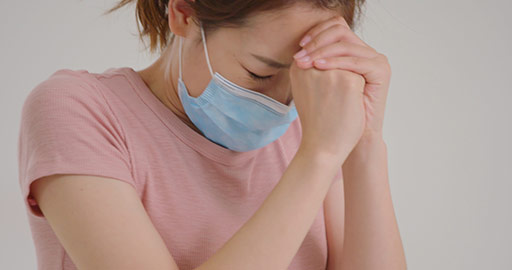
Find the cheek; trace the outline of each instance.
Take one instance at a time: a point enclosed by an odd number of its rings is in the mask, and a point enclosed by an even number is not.
[[[200,96],[204,91],[204,89],[202,90],[190,90],[189,88],[189,94],[191,97],[195,97],[196,98]]]
[[[208,77],[197,77],[191,80],[186,80],[185,82],[186,88],[187,86],[188,94],[192,97],[198,98],[204,91],[209,83],[211,78],[210,74],[208,72]]]
[[[284,104],[288,104],[291,99],[291,90],[289,80],[288,78],[284,79],[281,79],[271,83],[261,91],[261,93],[270,97],[279,102]]]
[[[279,99],[277,100],[283,103],[287,105],[292,98],[291,86],[290,81],[289,74],[288,70],[284,70],[283,74],[280,78],[276,85],[276,90],[279,94]]]
[[[202,44],[201,44],[187,52],[186,53],[184,49],[182,63],[183,80],[187,88],[189,95],[196,98],[200,96],[204,91],[210,82],[212,78],[212,76],[208,67]],[[212,59],[212,55],[209,55],[213,71],[215,72],[222,68],[222,66]]]

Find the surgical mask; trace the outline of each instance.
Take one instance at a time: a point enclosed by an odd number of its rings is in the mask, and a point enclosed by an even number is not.
[[[294,101],[286,105],[258,92],[241,87],[223,77],[217,72],[213,73],[209,60],[204,31],[201,23],[201,35],[207,62],[212,78],[203,93],[198,97],[191,97],[182,79],[182,55],[183,37],[179,41],[179,70],[178,93],[186,114],[203,135],[211,141],[226,148],[239,152],[251,151],[265,146],[276,140],[286,132],[290,125],[298,116]]]

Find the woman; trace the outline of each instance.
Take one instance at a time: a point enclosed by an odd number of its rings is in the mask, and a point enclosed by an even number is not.
[[[20,180],[37,252],[39,269],[295,269],[405,269],[405,259],[391,201],[387,176],[386,147],[382,137],[384,110],[391,72],[386,57],[365,44],[351,31],[354,15],[361,2],[336,0],[262,0],[258,1],[180,0],[158,1],[138,0],[137,14],[143,28],[141,33],[150,37],[152,51],[160,44],[161,56],[150,66],[138,72],[129,67],[111,68],[102,73],[64,69],[57,71],[34,88],[24,102],[19,143]],[[122,0],[112,11],[132,1]]]

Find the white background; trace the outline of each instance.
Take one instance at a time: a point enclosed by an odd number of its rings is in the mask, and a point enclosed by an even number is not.
[[[512,269],[512,195],[512,142],[512,89],[510,85],[512,57],[511,1],[489,1],[459,0],[445,1],[369,0],[357,34],[374,48],[388,56],[393,71],[385,123],[385,140],[388,146],[389,172],[393,200],[409,268],[413,270],[448,269]],[[50,1],[0,1],[0,34],[0,69],[2,89],[0,93],[0,116],[1,122],[0,159],[2,178],[0,185],[0,269],[36,269],[35,252],[18,182],[17,144],[21,107],[26,96],[34,86],[60,68],[86,69],[92,72],[101,72],[108,68],[126,66],[141,70],[157,58],[147,54],[138,39],[133,4],[105,17],[100,14],[113,5],[115,1],[87,0],[54,0]]]

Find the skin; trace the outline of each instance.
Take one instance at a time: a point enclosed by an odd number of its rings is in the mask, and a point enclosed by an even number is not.
[[[288,101],[293,92],[300,113],[304,131],[308,126],[307,140],[302,143],[279,182],[252,217],[212,256],[196,269],[287,269],[323,203],[325,214],[326,235],[328,243],[328,270],[371,269],[406,269],[405,258],[392,204],[388,180],[386,145],[382,137],[383,115],[391,72],[386,57],[361,42],[346,26],[346,22],[331,11],[313,9],[303,6],[295,6],[274,14],[268,13],[252,19],[252,27],[237,29],[222,29],[206,37],[213,69],[235,83],[262,93],[284,103]],[[81,269],[178,269],[175,261],[151,222],[135,190],[129,184],[103,177],[86,175],[52,175],[32,183],[32,193],[52,228],[74,263]],[[192,21],[182,1],[171,1],[169,3],[169,26],[174,34],[185,37],[184,50],[184,80],[192,96],[199,96],[211,79],[201,44],[196,42],[200,33],[198,28]],[[178,69],[176,42],[169,47],[156,62],[139,73],[154,94],[171,110],[193,129],[197,131],[184,112],[176,92]],[[356,120],[344,121],[359,114],[364,115],[364,124],[354,146],[346,147],[336,139],[344,131],[340,124],[351,126]],[[260,54],[290,64],[291,68],[270,68],[249,54]],[[321,92],[333,97],[348,97],[354,105],[317,95],[300,85],[323,85]],[[311,36],[310,42],[302,45],[310,55],[309,61],[299,61],[292,56],[301,49],[300,41],[307,35]],[[273,79],[264,84],[251,80],[242,65],[260,76],[274,75]],[[342,181],[331,182],[341,165],[343,174]],[[327,129],[337,133],[329,137],[316,129]],[[337,149],[336,153],[327,153],[325,145]],[[313,61],[325,58],[326,64]],[[304,83],[294,84],[299,79]],[[326,143],[324,138],[332,140]]]
[[[233,29],[229,28],[222,28],[205,36],[211,65],[214,72],[218,72],[231,81],[241,86],[264,94],[282,103],[288,103],[291,99],[289,68],[276,68],[268,65],[251,55],[254,54],[272,59],[289,66],[294,60],[293,55],[300,49],[299,42],[301,37],[311,26],[337,14],[336,12],[328,10],[312,9],[308,6],[297,6],[292,8],[272,14],[268,12],[261,16],[252,17],[247,27]],[[179,99],[177,89],[179,61],[178,56],[179,43],[176,36],[175,42],[167,47],[160,57],[150,66],[138,72],[155,95],[184,122],[197,132],[202,134],[193,124],[187,116]],[[204,90],[211,79],[205,56],[199,27],[194,24],[191,17],[183,18],[177,18],[173,19],[186,20],[186,27],[175,24],[170,24],[171,31],[178,36],[183,36],[183,79],[191,96],[198,97]],[[271,79],[261,81],[253,79],[249,74],[248,70],[260,76],[272,76]],[[174,1],[177,5],[176,9],[185,14],[191,13],[183,7],[181,1]]]
[[[354,34],[344,20],[330,20],[316,26],[306,34],[300,43],[304,50],[294,55],[302,68],[316,68],[322,70],[338,69],[351,71],[364,77],[366,83],[363,90],[363,101],[365,109],[365,128],[359,141],[342,165],[343,179],[343,184],[345,192],[345,233],[342,255],[336,258],[335,264],[339,265],[339,269],[407,269],[403,246],[393,208],[388,175],[387,148],[383,138],[383,124],[386,101],[388,93],[391,75],[391,68],[386,56],[376,51]],[[340,187],[333,187],[341,190],[341,185],[337,183]]]
[[[220,28],[206,37],[210,61],[214,72],[218,72],[235,83],[266,95],[287,104],[292,97],[289,67],[276,68],[266,64],[251,54],[257,54],[289,66],[294,63],[302,69],[332,70],[336,69],[350,71],[364,78],[363,100],[365,111],[365,124],[363,135],[343,164],[343,181],[332,184],[324,202],[329,252],[329,269],[406,269],[405,257],[392,204],[387,173],[387,153],[382,131],[385,107],[391,74],[391,70],[387,57],[369,46],[352,32],[345,20],[336,11],[311,8],[302,4],[274,13],[252,16],[247,27],[237,28]],[[191,96],[198,97],[211,79],[200,39],[199,29],[191,20],[189,11],[177,1],[170,1],[170,29],[176,35],[184,37],[183,58],[183,79]],[[177,93],[178,63],[178,41],[168,46],[157,62],[138,72],[158,98],[196,132],[201,133],[192,123],[184,112]],[[249,77],[248,70],[260,76],[273,76],[270,80],[259,81]]]

